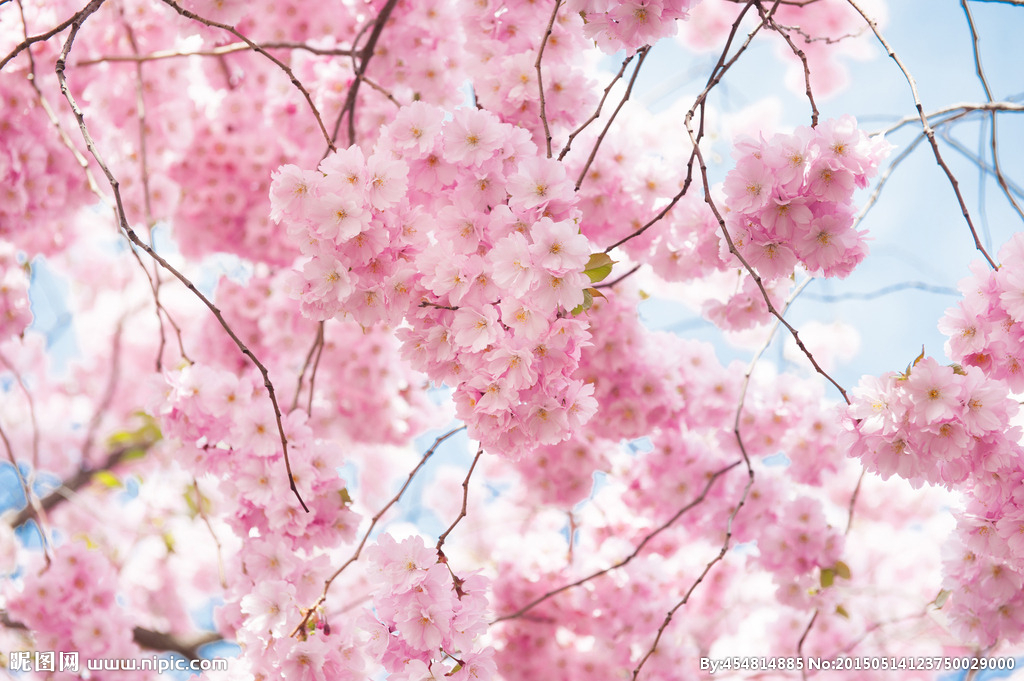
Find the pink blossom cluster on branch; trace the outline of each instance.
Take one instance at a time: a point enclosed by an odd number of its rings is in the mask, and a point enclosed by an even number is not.
[[[866,258],[867,223],[855,223],[855,195],[875,177],[889,148],[847,116],[820,119],[815,98],[841,85],[842,58],[856,54],[879,27],[848,0],[733,2],[726,0],[330,0],[314,3],[225,0],[0,1],[0,448],[12,502],[0,530],[0,652],[75,649],[86,657],[136,658],[173,650],[197,658],[204,642],[232,641],[241,653],[210,681],[387,679],[653,681],[707,677],[699,659],[748,650],[762,656],[1008,656],[1024,630],[1024,478],[1015,392],[1023,388],[1024,238],[1012,238],[992,271],[977,267],[945,321],[952,363],[924,356],[903,372],[865,379],[839,410],[827,375],[786,318],[799,271],[843,280]],[[727,89],[764,38],[793,65],[812,126],[733,142]],[[762,347],[749,362],[721,362],[713,345],[648,327],[650,300],[679,290],[721,331],[748,330]],[[721,55],[699,78],[706,88],[659,112],[636,98],[679,27],[684,46]],[[770,367],[769,305],[820,377]],[[924,671],[831,671],[837,681],[934,678]],[[42,333],[43,283],[51,279],[68,311]],[[794,668],[733,672],[769,681],[802,677]],[[217,605],[208,633],[190,613]],[[96,681],[146,677],[103,670]],[[65,358],[54,339],[79,347]],[[445,435],[423,436],[456,417]]]
[[[273,218],[282,221],[307,257],[297,284],[304,313],[315,320],[350,316],[363,325],[408,323],[399,333],[407,360],[436,382],[454,387],[457,413],[488,449],[516,458],[542,444],[558,443],[586,422],[595,407],[590,388],[571,376],[578,365],[580,348],[589,338],[585,322],[568,315],[583,303],[590,244],[579,232],[580,215],[562,163],[537,156],[537,148],[524,131],[502,123],[487,111],[461,108],[446,122],[443,111],[421,102],[402,109],[382,134],[383,141],[367,159],[357,146],[329,155],[314,172],[287,165],[278,171],[271,187]]]

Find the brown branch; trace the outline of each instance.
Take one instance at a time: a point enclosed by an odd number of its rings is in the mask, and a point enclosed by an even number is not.
[[[786,30],[776,22],[772,16],[766,14],[761,2],[758,2],[758,10],[764,21],[768,22],[772,28],[782,36],[792,51],[802,63],[805,85],[805,93],[810,105],[812,111],[811,120],[811,127],[816,128],[819,117],[819,112],[816,106],[812,91],[810,79],[810,70],[806,55],[793,41]]]
[[[342,119],[348,114],[348,136],[350,145],[355,143],[355,109],[359,87],[364,78],[367,67],[374,54],[375,47],[386,24],[398,0],[388,0],[373,23],[373,28],[365,46],[355,53],[355,43],[352,50],[358,57],[358,65],[355,70],[355,78],[347,93],[346,100],[335,122],[333,133],[329,136],[329,148],[328,152],[334,150]]]
[[[692,127],[692,115],[688,114],[684,122],[694,147],[694,151],[697,156],[705,195],[705,201],[711,209],[717,220],[728,245],[730,251],[739,261],[743,267],[754,280],[761,293],[769,312],[778,319],[781,324],[785,326],[792,336],[798,347],[811,363],[816,372],[828,380],[840,393],[848,405],[850,401],[845,389],[820,366],[814,356],[806,347],[795,328],[788,322],[772,302],[761,277],[741,254],[736,246],[726,225],[725,221],[714,200],[710,189],[706,163],[701,152],[700,147]]]
[[[395,98],[393,94],[371,79],[364,75],[362,80],[365,84],[385,97],[397,107],[401,108],[402,104]]]
[[[599,289],[612,287],[634,274],[642,267],[642,264],[637,264],[627,272],[613,280],[594,285],[592,288]]]
[[[214,632],[199,634],[187,639],[180,639],[169,634],[150,630],[136,626],[133,630],[133,641],[142,648],[157,651],[178,653],[190,661],[196,661],[202,659],[198,651],[201,647],[211,643],[223,640],[223,636]]]
[[[111,470],[118,466],[130,453],[148,450],[155,442],[136,442],[112,450],[101,464],[95,467],[89,467],[86,461],[82,461],[81,466],[76,473],[62,482],[61,486],[51,492],[46,496],[39,500],[39,506],[43,512],[47,512],[66,501],[76,492],[90,483],[97,472]],[[17,527],[28,521],[37,517],[37,510],[31,506],[27,506],[9,520],[8,524],[12,527]]]
[[[599,148],[618,114],[630,96],[641,67],[650,51],[650,46],[643,46],[636,52],[639,56],[632,76],[627,86],[627,89],[618,105],[611,115],[607,123],[602,131],[599,135],[583,168],[575,184],[575,191],[579,190],[591,165],[595,159]]]
[[[67,101],[78,124],[89,151],[105,175],[114,195],[117,220],[121,229],[132,243],[141,248],[152,258],[180,281],[210,309],[237,347],[260,371],[274,410],[283,450],[283,456],[289,480],[290,487],[303,509],[308,513],[308,508],[299,493],[292,475],[286,437],[284,430],[280,408],[267,369],[238,337],[228,324],[217,306],[198,290],[192,282],[138,237],[127,221],[119,188],[119,183],[101,157],[85,122],[84,115],[68,86],[65,74],[66,62],[76,36],[86,18],[98,9],[104,0],[91,0],[89,7],[93,10],[88,13],[83,12],[78,20],[72,23],[71,30],[55,64],[55,69],[62,93]],[[163,0],[172,4],[174,0]]]
[[[463,491],[462,504],[460,514],[444,532],[439,537],[436,547],[439,558],[443,558],[444,554],[442,550],[442,547],[447,537],[467,514],[467,509],[469,482],[473,472],[483,452],[483,447],[479,448],[466,476],[462,484]]]
[[[46,511],[34,493],[30,484],[22,473],[14,454],[11,444],[3,427],[0,424],[0,436],[11,465],[20,484],[26,500],[26,510],[30,510],[33,515],[39,519],[39,533],[44,550],[44,554],[47,567],[51,564],[50,544],[46,527],[49,523],[46,517]]]
[[[1013,197],[1010,191],[1000,166],[998,151],[997,134],[997,119],[995,110],[989,111],[991,129],[990,140],[990,146],[996,179],[1006,197],[1018,215],[1024,221],[1024,212]],[[994,102],[992,92],[982,66],[980,52],[980,40],[974,22],[973,17],[966,0],[961,0],[961,5],[972,36],[972,44],[976,73],[985,93],[988,102]]]
[[[796,650],[796,654],[798,658],[803,658],[803,649],[806,639],[814,625],[819,614],[819,610],[816,608],[811,618],[803,632],[798,642]],[[801,678],[806,679],[807,675],[807,671],[805,667],[801,666]]]
[[[224,566],[222,546],[205,511],[203,502],[204,498],[199,488],[197,479],[193,476],[192,483],[192,487],[196,494],[196,512],[204,523],[215,545],[219,578],[220,584],[223,589],[228,589],[228,584]]]
[[[558,156],[560,162],[568,153],[575,138],[594,121],[599,118],[603,107],[615,83],[622,78],[627,67],[636,55],[634,53],[624,59],[618,72],[605,89],[596,109],[586,121],[570,133],[565,145]]]
[[[550,591],[535,599],[513,612],[501,616],[490,622],[492,624],[520,617],[541,603],[558,594],[586,583],[596,578],[626,565],[639,555],[645,546],[658,535],[677,521],[682,515],[703,502],[715,482],[726,473],[740,464],[743,460],[738,460],[717,471],[709,477],[701,493],[691,502],[682,507],[670,518],[666,522],[644,537],[631,553],[623,559],[614,564],[575,581]]]
[[[14,377],[25,397],[29,415],[32,432],[32,454],[31,458],[33,470],[38,470],[39,466],[39,430],[34,398],[24,381],[22,375],[3,353],[0,351],[0,361]]]
[[[848,535],[852,527],[856,504],[867,469],[862,466],[862,470],[850,499],[848,506],[848,518],[847,527],[844,534]]]
[[[417,474],[433,455],[442,443],[456,434],[467,428],[463,425],[439,436],[424,454],[419,462],[409,475],[397,494],[388,501],[372,518],[369,526],[363,535],[355,551],[326,581],[321,595],[315,604],[303,611],[303,619],[288,636],[293,637],[303,630],[312,615],[325,602],[332,583],[342,574],[347,567],[358,560],[375,526],[391,507],[399,501]]]
[[[141,627],[133,627],[132,634],[134,642],[142,648],[162,652],[176,652],[192,662],[202,659],[198,651],[201,647],[224,639],[220,634],[213,632],[197,634],[185,639],[179,638],[167,633],[155,631]],[[21,622],[12,620],[6,612],[0,611],[0,624],[4,629],[30,631],[29,627]]]
[[[294,411],[297,407],[302,390],[305,375],[312,363],[314,356],[320,348],[321,350],[324,343],[324,321],[318,323],[313,343],[308,352],[297,380],[297,384],[294,396],[289,411]],[[312,399],[312,386],[310,392],[310,402]]]
[[[30,37],[26,37],[24,41],[18,45],[2,60],[0,60],[0,71],[21,52],[29,48],[29,46],[37,42],[46,41],[66,29],[74,23],[95,12],[104,0],[94,0],[80,11],[71,17],[45,33]]]
[[[145,54],[119,55],[108,55],[76,62],[74,66],[89,66],[111,62],[143,62],[195,56],[219,56],[256,49],[249,44],[244,42],[237,42],[222,46],[208,49],[186,50],[169,50],[157,51]],[[258,45],[265,49],[282,49],[303,50],[321,56],[349,56],[353,54],[352,49],[326,49],[318,48],[299,42],[265,42]]]
[[[562,0],[556,0],[553,10],[540,46],[535,64],[538,80],[540,112],[540,117],[542,122],[545,135],[547,159],[552,157],[552,138],[546,113],[546,105],[541,64],[544,51],[547,43],[551,35],[554,23],[561,5]]]
[[[764,26],[764,22],[759,23],[748,35],[744,42],[733,57],[727,60],[727,56],[744,17],[749,9],[754,6],[757,0],[748,0],[733,23],[724,47],[703,91],[697,97],[688,112],[687,119],[692,118],[699,107],[701,113],[700,128],[695,139],[699,141],[704,136],[704,107],[707,97],[711,91],[721,80],[724,75],[747,49],[752,42],[754,37]],[[687,192],[692,182],[694,163],[697,157],[694,149],[687,163],[687,173],[680,191],[650,220],[640,228],[607,247],[604,252],[608,253],[615,248],[634,238],[638,237],[663,218]]]
[[[958,181],[942,157],[934,132],[924,111],[919,95],[915,81],[900,58],[880,31],[876,22],[868,16],[855,0],[846,1],[857,11],[868,25],[886,51],[888,56],[896,63],[906,79],[911,90],[920,122],[924,133],[927,137],[932,148],[937,163],[946,175],[952,187],[965,220],[973,237],[976,249],[980,252],[993,269],[997,269],[997,265],[982,244],[959,187]]]
[[[646,662],[655,652],[664,632],[672,621],[676,612],[688,602],[694,592],[718,562],[723,560],[731,544],[732,528],[735,518],[745,504],[755,479],[754,472],[740,430],[741,418],[753,371],[764,352],[766,351],[778,329],[779,321],[777,321],[751,360],[745,372],[734,420],[733,431],[747,469],[748,478],[739,501],[730,513],[727,521],[725,538],[719,552],[705,566],[703,570],[685,594],[666,615],[656,634],[654,641],[632,672],[632,680],[635,681]],[[814,278],[807,278],[793,292],[786,301],[782,310],[783,315],[793,301]]]

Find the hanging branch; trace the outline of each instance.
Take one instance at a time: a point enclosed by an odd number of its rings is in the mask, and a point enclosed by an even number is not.
[[[96,65],[111,62],[143,62],[195,56],[220,56],[248,50],[256,50],[253,46],[245,42],[237,42],[213,48],[192,50],[169,50],[157,51],[145,54],[119,55],[109,55],[81,61],[74,63],[76,67]],[[344,48],[330,49],[318,48],[299,42],[263,42],[258,45],[265,49],[286,49],[306,51],[319,56],[352,56],[353,50]]]
[[[409,474],[405,482],[396,495],[389,500],[372,518],[369,526],[363,535],[355,551],[325,582],[322,593],[315,604],[303,611],[303,618],[288,636],[294,637],[304,630],[310,618],[326,600],[332,583],[352,564],[358,560],[373,530],[379,521],[401,498],[417,474],[432,456],[443,442],[467,428],[465,425],[451,430],[435,439],[434,443],[424,454],[419,462]]]
[[[78,32],[87,17],[98,9],[104,0],[92,0],[89,6],[93,12],[83,13],[72,25],[69,35],[56,61],[55,68],[61,91],[70,106],[90,153],[105,175],[114,195],[117,219],[120,228],[131,242],[140,248],[180,281],[207,306],[239,349],[257,368],[261,373],[273,407],[282,445],[283,456],[291,490],[305,511],[310,512],[296,486],[292,473],[280,407],[267,369],[237,336],[215,304],[197,289],[195,285],[147,244],[141,240],[129,224],[124,209],[119,187],[119,183],[99,154],[85,121],[84,115],[68,86],[65,74],[66,61]]]
[[[990,147],[995,175],[998,183],[1017,214],[1024,220],[1024,212],[1011,194],[1005,178],[1002,172],[999,161],[997,135],[997,119],[995,110],[989,110],[991,130],[990,137]],[[982,66],[980,52],[980,40],[974,23],[972,14],[966,0],[961,0],[961,5],[972,36],[972,46],[976,73],[989,103],[994,101],[990,87]]]
[[[752,42],[754,37],[764,27],[764,22],[759,23],[748,35],[745,41],[733,56],[727,60],[728,52],[748,10],[756,4],[757,0],[748,0],[733,23],[721,55],[715,65],[704,89],[698,96],[688,112],[687,118],[691,118],[699,108],[701,111],[700,124],[696,139],[701,140],[704,134],[704,107],[707,97],[713,88],[720,83],[723,76],[746,50]],[[638,229],[607,247],[604,252],[609,253],[617,247],[642,234],[659,221],[670,211],[687,192],[692,182],[694,162],[697,154],[692,151],[687,164],[687,173],[680,191],[650,220]]]
[[[560,161],[567,155],[575,138],[588,127],[591,123],[599,118],[605,102],[612,88],[622,77],[627,67],[636,55],[632,54],[624,59],[618,72],[604,90],[603,94],[594,113],[578,127],[570,133],[565,145],[559,154],[558,159]]]
[[[469,482],[473,472],[483,452],[482,446],[478,450],[462,484],[463,491],[461,511],[458,516],[452,523],[439,537],[436,548],[439,558],[444,558],[442,547],[447,537],[467,514],[467,507]]]
[[[313,367],[313,373],[311,377],[309,400],[309,407],[306,413],[311,415],[311,409],[313,394],[313,381],[315,378],[315,374],[324,345],[324,322],[320,321],[317,326],[317,330],[314,341],[309,350],[298,377],[295,393],[289,411],[294,411],[297,407],[303,385],[305,375],[312,363],[315,355],[316,363]]]
[[[868,16],[855,0],[846,0],[868,25],[889,56],[897,65],[909,84],[923,132],[928,139],[937,162],[947,177],[952,187],[963,215],[973,237],[976,249],[980,252],[994,270],[998,267],[981,242],[960,189],[958,181],[942,157],[934,133],[920,99],[915,80],[889,43],[881,33],[876,22]]]
[[[712,198],[707,173],[707,167],[692,128],[692,119],[688,116],[685,122],[697,155],[703,182],[706,202],[713,212],[726,239],[730,252],[737,258],[748,273],[754,280],[767,306],[769,313],[776,317],[789,331],[801,352],[808,358],[816,372],[828,380],[840,393],[846,403],[850,403],[845,389],[820,366],[810,351],[806,347],[795,328],[787,321],[771,301],[761,277],[746,260],[738,250],[727,227],[723,216]]]
[[[547,592],[513,612],[501,616],[492,621],[491,625],[510,619],[518,618],[541,603],[558,594],[586,583],[616,569],[623,567],[637,557],[647,544],[662,532],[670,527],[682,516],[687,512],[702,503],[716,481],[726,473],[742,463],[742,460],[738,460],[717,471],[709,477],[702,491],[693,501],[678,509],[676,513],[663,524],[645,536],[630,554],[616,563],[573,582]]]
[[[381,34],[398,0],[388,0],[374,22],[372,30],[365,46],[356,53],[353,45],[353,51],[358,59],[354,80],[349,88],[344,105],[336,120],[332,134],[329,136],[328,153],[334,150],[342,119],[348,114],[348,136],[350,145],[355,143],[355,110],[358,92],[361,83],[364,79],[366,70]]]
[[[546,113],[546,106],[541,65],[543,54],[552,30],[558,12],[561,6],[561,0],[556,0],[546,31],[540,46],[535,64],[535,68],[537,73],[540,103],[540,116],[545,134],[547,159],[552,157],[552,138]]]
[[[747,470],[748,478],[739,502],[733,508],[727,521],[725,538],[719,552],[705,566],[701,573],[685,594],[666,615],[656,634],[654,641],[633,671],[632,678],[635,681],[646,662],[655,651],[664,632],[673,619],[676,612],[687,603],[698,586],[706,577],[714,566],[724,558],[731,544],[732,528],[735,518],[745,504],[755,479],[754,472],[740,430],[741,419],[753,372],[758,362],[770,345],[776,334],[781,322],[777,319],[765,339],[748,364],[740,391],[733,427],[733,433],[741,452]],[[792,303],[814,278],[809,276],[795,288],[783,305],[780,313],[784,315]]]
[[[645,59],[651,50],[650,46],[643,46],[637,52],[639,58],[635,67],[634,72],[627,86],[627,89],[618,105],[611,115],[607,123],[602,131],[599,135],[583,168],[575,184],[575,191],[579,190],[585,178],[590,166],[595,159],[600,146],[618,114],[630,96],[637,77]]]
[[[805,93],[811,108],[811,128],[816,128],[819,117],[819,112],[816,106],[812,91],[810,79],[810,71],[806,55],[800,48],[798,48],[789,35],[788,31],[777,23],[772,16],[766,14],[761,2],[758,2],[758,10],[764,20],[770,24],[771,28],[780,34],[784,39],[792,51],[802,63],[805,86]]]

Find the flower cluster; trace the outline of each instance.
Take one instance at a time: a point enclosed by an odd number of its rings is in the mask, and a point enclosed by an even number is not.
[[[1024,292],[1024,234],[1018,232],[999,251],[1000,269],[992,270],[979,262],[972,266],[974,274],[960,282],[959,287],[964,297],[954,308],[950,308],[939,324],[940,330],[948,336],[947,350],[951,358],[963,364],[978,367],[991,377],[1004,381],[1016,392],[1024,391]]]
[[[957,514],[957,529],[944,548],[945,587],[953,593],[950,614],[957,635],[989,646],[999,639],[1020,640],[1024,619],[1024,597],[1021,592],[1024,576],[1019,568],[1024,557],[1024,503],[1019,492],[1024,478],[1018,466],[1023,454],[1020,427],[1009,424],[1020,408],[1003,381],[992,377],[977,366],[942,365],[931,358],[918,359],[904,374],[890,372],[878,378],[866,377],[853,393],[854,399],[847,411],[849,453],[862,459],[867,467],[887,478],[894,473],[910,481],[916,488],[925,482],[959,488],[966,493],[967,509]]]
[[[398,331],[408,361],[435,381],[454,388],[457,413],[486,447],[514,457],[541,444],[558,443],[588,419],[595,406],[589,387],[571,376],[589,336],[585,322],[566,314],[583,303],[589,243],[579,232],[572,188],[560,163],[541,157],[526,131],[503,124],[487,111],[460,108],[448,122],[440,109],[421,103],[402,108],[369,158],[356,146],[328,156],[314,172],[287,165],[276,171],[271,189],[272,217],[283,223],[308,258],[296,280],[303,312],[313,319],[350,316],[366,327],[379,322],[408,325]]]
[[[584,36],[595,41],[602,50],[610,54],[624,49],[631,54],[644,45],[650,45],[663,38],[676,34],[676,20],[688,18],[688,11],[700,0],[574,0],[569,3],[569,10],[574,14],[580,14],[584,20]]]
[[[791,135],[774,135],[770,141],[746,139],[739,142],[734,152],[737,164],[724,181],[727,208],[726,225],[739,252],[767,280],[789,276],[799,262],[809,271],[828,277],[846,277],[867,253],[864,233],[854,228],[853,194],[856,187],[865,187],[890,147],[884,140],[873,140],[857,128],[856,121],[847,115],[837,119],[831,119],[814,128],[801,128]]]
[[[0,113],[0,239],[13,242],[30,254],[54,252],[67,246],[64,225],[68,214],[84,204],[89,195],[81,172],[70,151],[62,143],[52,124],[48,121],[23,75],[5,72],[0,79],[0,99],[3,103]]]
[[[85,658],[134,658],[142,653],[132,638],[132,620],[130,611],[118,603],[118,570],[99,550],[90,550],[84,542],[74,541],[63,544],[56,552],[47,570],[36,564],[26,576],[23,590],[10,595],[5,610],[11,617],[32,629],[39,650],[76,650]],[[125,678],[141,679],[144,675],[125,674]]]
[[[942,365],[932,358],[919,359],[906,373],[888,372],[879,377],[865,377],[852,393],[852,402],[847,411],[850,455],[860,457],[870,471],[879,473],[885,480],[894,473],[919,487],[924,482],[953,486],[963,483],[974,470],[992,466],[1005,457],[1012,442],[1019,439],[1019,432],[1007,425],[1019,407],[1009,396],[1004,383],[988,378],[979,368]]]
[[[367,552],[371,577],[376,583],[373,602],[376,615],[382,628],[374,643],[374,653],[382,659],[391,679],[410,681],[443,676],[457,681],[477,679],[485,681],[496,674],[492,648],[480,648],[475,639],[487,629],[487,579],[478,575],[460,578],[453,574],[446,563],[438,560],[436,551],[425,546],[420,537],[410,537],[399,543],[385,533]],[[454,668],[447,665],[445,659],[455,662]]]

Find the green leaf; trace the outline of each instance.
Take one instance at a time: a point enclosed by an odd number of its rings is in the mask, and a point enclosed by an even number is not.
[[[835,570],[831,568],[825,568],[821,570],[820,579],[821,587],[826,588],[830,587],[833,585],[836,574]]]
[[[173,535],[169,532],[164,532],[162,535],[163,540],[168,553],[175,553],[175,541]]]
[[[952,593],[951,590],[942,589],[933,601],[937,609],[941,609]]]
[[[99,471],[93,474],[92,479],[109,488],[119,488],[123,487],[123,483],[109,470],[102,470],[104,471]]]
[[[353,501],[347,488],[347,487],[340,489],[339,493],[341,500],[344,505],[350,505]]]
[[[603,253],[595,253],[591,255],[584,269],[584,273],[589,277],[592,283],[597,283],[605,279],[611,273],[613,265],[618,263],[614,261],[607,254]]]
[[[584,295],[584,299],[583,303],[575,307],[570,314],[575,316],[591,308],[593,303],[593,295],[590,291],[593,289],[584,289],[583,293]]]
[[[841,605],[837,605],[835,612],[839,615],[847,619],[849,619],[850,616],[847,610]]]
[[[838,561],[835,565],[834,568],[836,575],[844,579],[849,580],[851,577],[851,573],[850,569],[848,565],[842,561]]]
[[[147,450],[143,448],[132,448],[127,451],[122,458],[123,461],[129,461],[142,458],[147,454]]]

